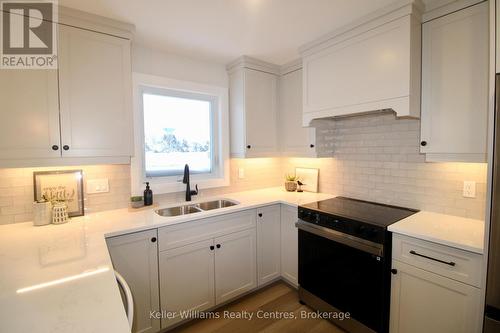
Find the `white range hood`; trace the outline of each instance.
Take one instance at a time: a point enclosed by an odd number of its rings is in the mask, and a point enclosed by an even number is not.
[[[313,119],[354,115],[385,109],[393,109],[398,117],[420,118],[421,46],[421,15],[424,5],[419,1],[400,1],[371,14],[362,19],[306,45],[300,49],[303,59],[303,125],[308,127]]]

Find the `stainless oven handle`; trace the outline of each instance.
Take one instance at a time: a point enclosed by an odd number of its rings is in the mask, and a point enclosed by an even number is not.
[[[296,223],[296,227],[301,230],[320,236],[357,249],[374,255],[382,257],[383,255],[383,245],[366,240],[353,236],[327,228],[309,223],[300,220]]]

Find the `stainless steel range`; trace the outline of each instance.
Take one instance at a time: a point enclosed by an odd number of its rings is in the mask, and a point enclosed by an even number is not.
[[[299,220],[296,225],[299,230],[299,296],[301,301],[311,307],[328,314],[343,313],[342,315],[327,315],[332,321],[349,332],[388,332],[389,318],[391,259],[391,233],[386,230],[389,225],[418,212],[417,210],[368,202],[342,197],[335,198],[299,206],[298,211]],[[348,312],[351,318],[345,318]]]

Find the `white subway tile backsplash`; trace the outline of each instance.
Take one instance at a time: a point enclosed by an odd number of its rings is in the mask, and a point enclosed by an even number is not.
[[[317,130],[317,147],[319,156],[331,158],[318,160],[310,159],[284,159],[284,170],[289,172],[297,166],[315,167],[320,168],[319,183],[320,191],[380,202],[405,206],[460,216],[483,219],[485,214],[486,182],[487,165],[468,163],[426,163],[424,154],[420,154],[419,139],[420,121],[412,119],[396,119],[393,112],[380,113],[332,120],[323,123],[321,130]],[[462,197],[463,180],[477,181],[477,197],[472,199]]]

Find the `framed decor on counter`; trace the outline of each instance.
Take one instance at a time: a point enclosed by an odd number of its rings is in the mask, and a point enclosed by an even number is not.
[[[83,170],[59,170],[55,171],[33,172],[34,194],[34,201],[40,201],[45,199],[49,201],[63,201],[67,204],[69,217],[84,216],[83,174]]]
[[[303,183],[302,188],[303,191],[314,192],[318,192],[318,181],[319,169],[315,168],[303,168],[297,167],[295,170],[295,174],[300,182]]]

